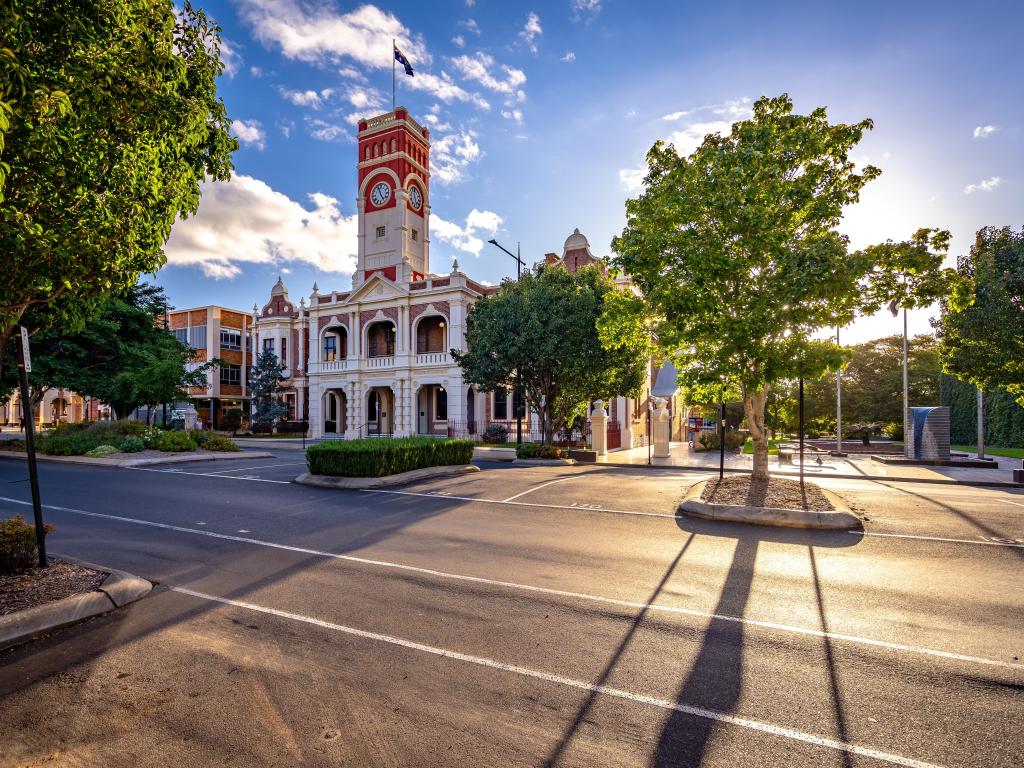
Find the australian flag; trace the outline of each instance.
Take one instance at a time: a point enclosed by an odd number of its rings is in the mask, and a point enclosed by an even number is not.
[[[403,65],[406,74],[410,76],[414,76],[414,71],[407,57],[393,44],[394,52],[394,59]]]

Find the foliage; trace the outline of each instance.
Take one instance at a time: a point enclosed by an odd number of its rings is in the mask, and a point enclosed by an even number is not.
[[[188,434],[199,448],[204,448],[210,433],[197,429],[195,430],[188,431]]]
[[[194,351],[163,329],[163,322],[169,309],[164,289],[153,285],[138,284],[102,302],[97,312],[79,332],[71,334],[49,331],[37,334],[32,341],[33,372],[30,376],[33,398],[37,403],[48,388],[63,388],[109,403],[119,416],[126,416],[137,407],[188,398],[189,387],[207,387],[207,371],[217,366],[220,361],[214,360],[198,365],[193,362]],[[9,378],[16,376],[12,347],[5,375]]]
[[[154,446],[157,450],[169,452],[186,452],[196,450],[197,446],[196,442],[190,437],[188,433],[179,431],[167,431],[160,434],[156,440]]]
[[[251,432],[255,435],[271,435],[274,426],[269,422],[253,422],[251,426]]]
[[[899,442],[904,440],[904,428],[902,420],[898,422],[894,421],[885,424],[880,431],[891,440]]]
[[[280,434],[305,434],[308,430],[308,421],[281,421],[277,426],[277,432]]]
[[[700,447],[705,450],[720,450],[721,442],[720,436],[718,431],[709,431],[698,434],[697,442]],[[747,438],[744,435],[737,431],[730,430],[725,432],[725,446],[727,451],[734,452],[739,450]]]
[[[325,442],[307,448],[306,459],[311,474],[346,477],[381,477],[433,466],[462,465],[468,464],[472,459],[474,443],[467,439],[442,439],[426,437],[391,438]]]
[[[484,443],[495,444],[503,444],[507,442],[509,430],[505,425],[497,423],[489,423],[482,433],[481,438]]]
[[[871,267],[865,255],[848,254],[847,239],[836,231],[844,206],[858,201],[861,188],[881,172],[870,164],[858,173],[848,155],[873,123],[830,124],[822,107],[806,115],[795,115],[789,96],[758,99],[752,119],[734,123],[730,136],[711,135],[688,157],[680,157],[673,147],[657,142],[647,155],[649,169],[644,193],[626,204],[627,226],[614,240],[615,262],[640,286],[651,314],[662,318],[657,330],[662,346],[673,354],[684,385],[736,386],[743,395],[747,425],[754,441],[754,477],[767,478],[767,436],[764,404],[771,384],[800,377],[811,379],[838,367],[844,355],[833,342],[814,338],[819,329],[851,321],[863,302],[861,286]]]
[[[140,437],[130,435],[121,439],[117,444],[118,449],[122,452],[127,453],[136,453],[145,449],[145,444],[142,438]]]
[[[1010,392],[1004,389],[996,389],[985,393],[983,403],[986,446],[1015,447],[1024,447],[1024,409]],[[974,385],[947,374],[942,374],[939,384],[939,404],[950,407],[950,420],[951,442],[965,444],[977,444],[977,390]]]
[[[958,259],[958,271],[963,278],[948,300],[941,302],[942,314],[937,324],[943,369],[987,392],[1002,387],[1015,395],[1019,404],[1024,406],[1024,229],[1017,233],[1009,228],[986,227],[979,231],[968,255]]]
[[[882,426],[877,423],[862,423],[856,423],[851,426],[845,431],[844,438],[848,437],[852,440],[860,439],[864,445],[870,445],[870,439],[872,435],[879,434],[882,430]]]
[[[0,57],[0,251],[13,267],[0,273],[0,369],[8,362],[4,352],[18,322],[36,330],[75,331],[107,295],[130,288],[142,273],[156,271],[165,261],[163,246],[176,219],[196,212],[203,179],[227,180],[235,147],[223,102],[217,98],[215,77],[220,73],[219,28],[187,2],[179,8],[169,0],[83,0],[73,3],[45,0],[13,0],[0,5],[3,46]]]
[[[40,439],[37,444],[38,449],[42,454],[65,456],[82,455],[103,443],[96,436],[84,431],[79,432],[57,433]]]
[[[9,440],[0,440],[0,451],[21,452],[26,452],[26,445],[24,440],[18,439],[11,439]]]
[[[283,374],[284,368],[275,353],[268,350],[258,354],[255,364],[249,372],[248,382],[255,422],[271,425],[281,417],[287,414],[289,409],[281,397],[282,383],[285,379]],[[253,432],[257,431],[254,424]]]
[[[15,515],[14,517],[0,521],[0,573],[14,573],[34,566],[38,561],[38,553],[36,531],[34,524],[27,523],[21,515]],[[51,524],[44,524],[44,536],[57,530]]]
[[[119,452],[118,448],[111,445],[104,444],[95,447],[84,454],[86,457],[95,458],[102,458],[110,455]]]
[[[229,437],[213,433],[208,435],[203,447],[207,450],[221,452],[237,452],[241,450]]]
[[[944,230],[922,228],[916,231],[909,240],[900,242],[887,241],[867,248],[859,254],[872,266],[865,282],[865,311],[872,312],[891,302],[891,306],[909,309],[929,306],[939,299],[948,295],[958,281],[955,270],[941,267],[949,247],[950,233]]]
[[[516,446],[516,454],[518,459],[559,459],[564,458],[564,452],[560,447],[548,444],[523,443]]]
[[[638,394],[643,383],[650,354],[649,334],[644,332],[641,308],[635,298],[617,289],[611,279],[595,264],[572,273],[560,266],[541,265],[515,282],[506,280],[496,294],[479,299],[467,316],[466,342],[468,351],[450,350],[467,380],[485,391],[513,387],[517,368],[521,372],[525,400],[530,409],[540,415],[544,441],[550,442],[554,434],[578,417],[583,416],[591,399]]]
[[[242,420],[242,415],[240,411],[236,409],[224,410],[220,420],[220,428],[233,434],[240,429]]]

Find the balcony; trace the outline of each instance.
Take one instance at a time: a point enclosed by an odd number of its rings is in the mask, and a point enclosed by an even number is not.
[[[323,361],[320,365],[320,371],[325,373],[330,372],[342,372],[348,370],[348,360],[343,358],[329,361]]]
[[[450,355],[446,352],[439,351],[435,352],[429,352],[417,353],[415,363],[418,366],[446,366],[451,365],[451,360]]]
[[[395,359],[393,355],[389,356],[371,356],[367,359],[366,368],[371,369],[381,369],[394,367]]]

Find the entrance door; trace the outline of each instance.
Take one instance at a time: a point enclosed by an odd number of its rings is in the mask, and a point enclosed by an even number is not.
[[[381,434],[381,415],[382,405],[379,393],[375,390],[371,390],[368,397],[367,424],[367,430],[368,434],[377,435]]]

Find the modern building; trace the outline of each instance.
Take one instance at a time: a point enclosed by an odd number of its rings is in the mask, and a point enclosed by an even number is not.
[[[211,306],[174,310],[167,315],[168,328],[181,342],[190,345],[195,351],[194,367],[216,358],[225,362],[208,373],[206,387],[191,388],[190,392],[200,419],[208,426],[216,428],[224,411],[237,410],[247,419],[249,411],[249,395],[247,391],[247,372],[253,362],[251,317],[245,312],[220,306]]]
[[[310,296],[293,301],[280,277],[263,307],[254,306],[252,322],[258,350],[274,351],[286,369],[285,396],[293,419],[307,419],[313,436],[357,438],[375,435],[441,434],[446,435],[477,435],[490,423],[503,423],[514,433],[515,417],[511,392],[481,393],[464,379],[448,350],[465,348],[466,315],[475,301],[496,289],[468,277],[455,261],[447,275],[430,271],[430,134],[401,107],[358,124],[358,257],[350,291],[321,291],[316,283]],[[646,391],[644,399],[616,398],[611,404],[610,447],[643,445],[648,414]],[[576,229],[565,242],[561,256],[551,252],[544,257],[573,271],[596,261],[585,236]],[[536,429],[535,418],[526,418],[526,429]]]

